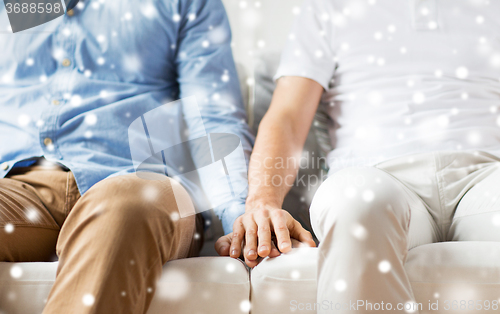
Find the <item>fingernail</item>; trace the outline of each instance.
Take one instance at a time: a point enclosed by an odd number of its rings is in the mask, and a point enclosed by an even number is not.
[[[260,246],[259,251],[260,252],[262,252],[268,250],[268,247],[264,245],[262,246]]]
[[[255,251],[253,250],[249,250],[248,253],[248,255],[253,256],[251,255],[255,255]]]
[[[220,250],[223,251],[228,248],[227,246],[224,246],[220,247]]]
[[[282,242],[280,247],[283,249],[289,247],[289,243],[287,242]]]
[[[232,254],[233,256],[237,254],[237,251],[236,250],[232,250],[231,252],[231,256]]]

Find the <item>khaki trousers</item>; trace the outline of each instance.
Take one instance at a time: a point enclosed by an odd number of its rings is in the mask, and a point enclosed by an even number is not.
[[[445,241],[500,241],[500,158],[484,152],[461,151],[442,151],[405,156],[383,162],[371,167],[346,168],[335,173],[324,182],[315,195],[310,211],[313,229],[320,240],[318,272],[318,302],[329,301],[342,304],[355,304],[360,300],[372,303],[392,303],[392,313],[408,313],[404,310],[397,310],[397,304],[401,302],[401,309],[409,302],[409,307],[415,301],[408,277],[405,272],[404,265],[409,250],[420,245]],[[322,309],[317,313],[369,313],[363,310],[354,311],[349,308],[336,310]]]
[[[59,260],[56,280],[48,298],[43,314],[92,313],[146,313],[155,291],[155,284],[161,275],[162,266],[166,261],[198,255],[202,244],[203,220],[200,215],[179,219],[178,206],[193,206],[186,192],[186,200],[174,199],[173,183],[165,177],[148,180],[142,179],[134,174],[106,179],[96,184],[81,197],[72,173],[57,167],[48,168],[39,166],[16,169],[0,181],[0,262],[34,262]]]

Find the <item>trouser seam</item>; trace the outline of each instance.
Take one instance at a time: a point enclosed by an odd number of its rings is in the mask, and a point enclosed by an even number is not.
[[[70,179],[69,181],[70,176],[70,172],[67,173],[66,184],[66,190],[65,201],[65,205],[64,212],[67,217],[68,214],[69,208],[69,191],[70,193],[69,185]]]
[[[9,223],[15,226],[15,227],[22,228],[24,227],[29,228],[33,228],[46,229],[59,231],[61,229],[58,227],[47,226],[33,225],[27,224],[23,221],[14,222],[10,221],[7,223]]]
[[[434,157],[434,169],[436,181],[437,189],[438,187],[439,207],[440,205],[439,212],[439,216],[440,222],[439,220],[438,226],[442,226],[442,225],[447,223],[444,222],[444,209],[445,205],[443,183],[442,185],[443,180],[441,170],[441,162],[440,158],[439,153],[435,152],[433,153]],[[441,227],[440,234],[441,241],[442,241],[446,238],[443,234],[443,230]]]

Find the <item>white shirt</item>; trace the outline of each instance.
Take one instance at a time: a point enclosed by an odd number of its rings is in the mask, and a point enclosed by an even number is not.
[[[299,76],[314,79],[326,89],[322,101],[335,123],[329,131],[334,149],[328,156],[331,173],[348,166],[369,165],[403,155],[440,150],[482,150],[500,157],[500,1],[496,0],[307,0],[296,19],[275,78],[283,76]]]

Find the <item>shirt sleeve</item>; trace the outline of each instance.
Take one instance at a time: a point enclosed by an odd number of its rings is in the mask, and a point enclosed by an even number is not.
[[[225,233],[232,233],[232,226],[236,218],[244,213],[244,206],[248,190],[247,170],[249,158],[254,141],[254,137],[248,125],[237,73],[231,50],[231,34],[227,15],[221,0],[200,0],[185,2],[190,4],[182,9],[183,20],[179,32],[177,60],[176,64],[180,89],[180,98],[196,96],[205,129],[207,134],[218,133],[234,134],[239,137],[243,150],[244,162],[233,164],[231,171],[236,174],[231,177],[232,187],[247,187],[236,189],[241,193],[234,193],[232,200],[220,206],[214,208],[215,213],[221,218]],[[225,172],[203,172],[199,176],[226,176]],[[200,154],[201,148],[195,145],[191,148],[193,155]],[[190,129],[190,133],[198,130]]]
[[[296,76],[308,78],[314,80],[323,86],[324,89],[328,89],[329,82],[333,76],[335,67],[335,55],[330,41],[333,37],[332,10],[327,6],[329,1],[319,0],[306,0],[302,6],[293,24],[292,30],[289,36],[281,57],[280,65],[274,78],[276,80],[283,76]]]

